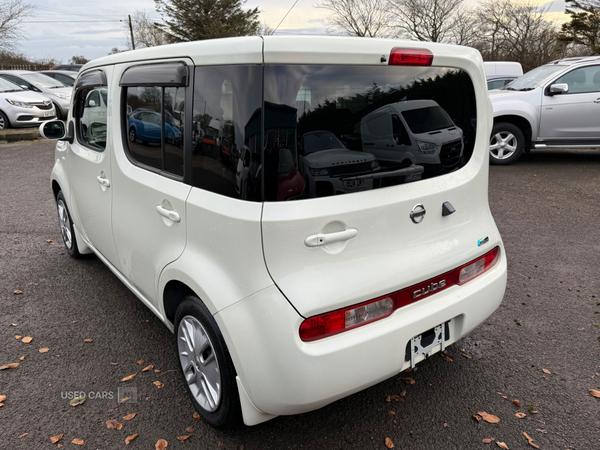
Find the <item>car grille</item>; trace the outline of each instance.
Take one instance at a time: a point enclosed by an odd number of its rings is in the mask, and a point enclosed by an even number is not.
[[[51,103],[47,105],[45,105],[41,103],[33,103],[31,104],[41,110],[50,110],[53,108],[53,104]]]
[[[372,165],[371,160],[363,163],[351,164],[336,166],[330,168],[330,175],[333,177],[338,177],[355,175],[360,174],[368,173],[372,171]]]
[[[446,168],[455,166],[459,163],[461,150],[462,150],[462,140],[457,140],[445,144],[441,147],[440,158],[442,166]]]

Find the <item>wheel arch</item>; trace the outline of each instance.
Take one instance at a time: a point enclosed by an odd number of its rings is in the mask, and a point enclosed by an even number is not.
[[[500,123],[508,123],[512,124],[516,126],[522,131],[525,138],[525,146],[524,150],[527,152],[531,150],[532,134],[532,126],[528,119],[521,116],[515,115],[504,115],[495,117],[493,124],[494,126]]]
[[[176,312],[179,306],[186,296],[192,295],[200,299],[200,296],[195,293],[194,290],[179,280],[169,280],[163,290],[163,305],[165,317],[172,324],[174,324]]]
[[[5,117],[6,121],[6,125],[4,129],[11,128],[12,126],[12,125],[8,116],[2,109],[0,109],[0,113]]]
[[[56,198],[61,190],[61,188],[57,180],[52,180],[52,186],[53,196],[56,202]]]

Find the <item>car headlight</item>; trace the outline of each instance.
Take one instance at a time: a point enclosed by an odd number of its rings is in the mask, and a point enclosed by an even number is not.
[[[54,95],[64,100],[70,100],[71,96],[67,94],[59,93],[54,93]]]
[[[313,176],[328,176],[329,174],[329,169],[319,168],[310,168],[309,170]]]
[[[433,153],[437,150],[437,145],[433,143],[428,142],[416,141],[420,151],[427,154]]]
[[[17,101],[10,99],[6,99],[6,101],[10,104],[14,106],[25,108],[31,108],[34,107],[30,104],[26,102]]]

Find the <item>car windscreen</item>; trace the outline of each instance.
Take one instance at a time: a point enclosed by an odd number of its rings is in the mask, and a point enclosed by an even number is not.
[[[403,111],[402,115],[411,131],[415,134],[425,133],[448,128],[454,127],[454,124],[446,112],[440,106],[432,106],[430,107],[420,108],[411,110]]]
[[[331,132],[326,131],[324,132],[316,132],[308,133],[303,136],[302,145],[303,153],[307,154],[324,150],[333,149],[344,149],[345,147],[339,139]]]
[[[28,73],[26,74],[20,74],[21,77],[43,89],[47,89],[64,88],[65,86],[61,82],[41,73]]]
[[[545,65],[534,69],[514,80],[503,88],[505,90],[510,90],[525,91],[534,89],[543,83],[548,78],[564,70],[567,67],[563,65]]]
[[[19,86],[5,79],[0,77],[0,92],[8,92],[19,91],[23,91],[23,89]]]

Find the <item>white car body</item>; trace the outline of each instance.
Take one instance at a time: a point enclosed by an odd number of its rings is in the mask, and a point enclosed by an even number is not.
[[[491,108],[486,89],[483,63],[478,51],[460,46],[391,40],[332,37],[276,37],[268,36],[211,40],[149,48],[100,58],[84,65],[77,80],[98,70],[104,74],[108,91],[106,148],[100,152],[81,144],[78,136],[58,142],[51,178],[55,195],[62,190],[72,217],[79,253],[94,252],[169,329],[174,331],[175,310],[182,295],[193,292],[213,316],[232,357],[244,422],[252,426],[280,415],[296,414],[314,410],[393,376],[427,357],[424,353],[406,361],[406,348],[411,339],[439,326],[446,327],[446,340],[429,351],[438,352],[481,324],[499,305],[505,292],[507,263],[503,245],[488,205],[488,139],[491,129]],[[191,69],[222,65],[307,65],[388,67],[381,59],[395,47],[430,50],[433,54],[433,66],[459,68],[473,80],[477,130],[472,157],[464,167],[436,178],[355,193],[292,201],[245,201],[206,190],[133,164],[126,150],[127,138],[123,125],[128,110],[122,106],[124,72],[140,64],[177,62]],[[298,332],[305,319],[415,286],[414,300],[425,292],[422,300],[395,310],[387,317],[335,335],[308,342],[302,340]],[[498,247],[499,253],[494,267],[465,284],[442,289],[448,274]],[[233,191],[242,191],[241,181],[250,175],[238,162],[239,186],[234,172],[230,177]],[[192,155],[191,125],[185,134],[186,152]],[[457,210],[452,214],[441,213],[448,202]],[[225,172],[206,166],[207,174]],[[421,204],[427,209],[426,215],[415,206]]]

